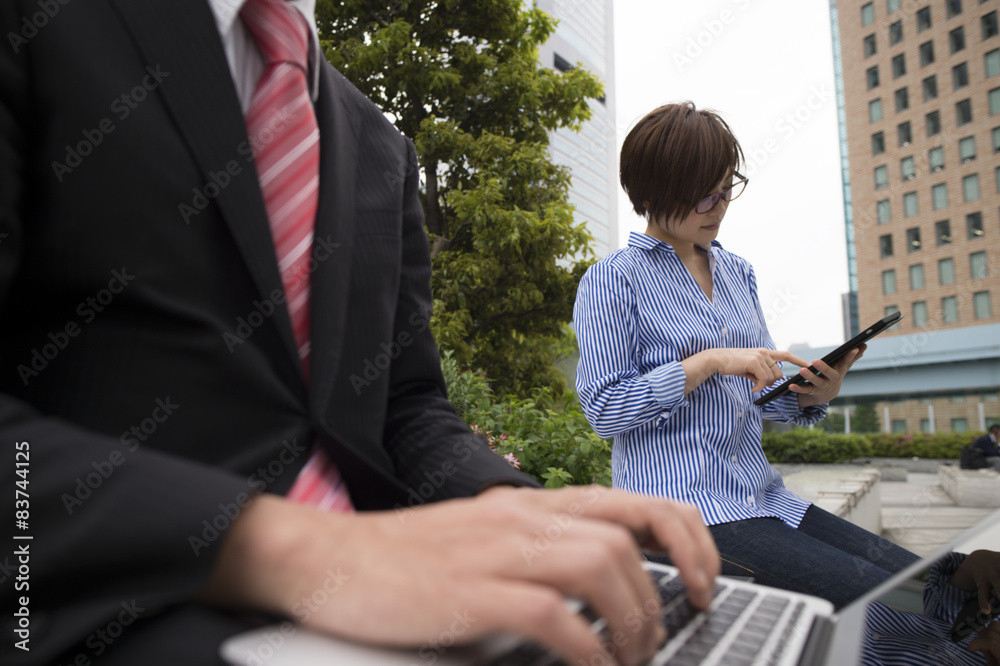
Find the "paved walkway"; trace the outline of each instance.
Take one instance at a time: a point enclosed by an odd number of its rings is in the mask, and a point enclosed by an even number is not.
[[[988,508],[958,507],[942,488],[938,481],[938,475],[928,470],[936,469],[937,464],[926,465],[927,471],[908,471],[905,481],[888,481],[884,478],[877,484],[880,500],[883,536],[918,555],[924,556],[962,533],[996,510]],[[790,490],[811,501],[818,500],[820,490],[837,488],[839,479],[846,479],[864,467],[860,465],[824,465],[786,466],[778,465]],[[996,527],[988,534],[981,534],[961,547],[963,553],[982,547],[1000,552],[1000,527]]]
[[[883,527],[883,536],[921,556],[948,542],[995,511],[996,509],[972,507],[958,507],[944,491],[938,482],[937,474],[909,472],[906,482],[881,481],[880,485]],[[981,534],[965,546],[970,549],[988,547],[994,550],[1000,550],[1000,534]]]

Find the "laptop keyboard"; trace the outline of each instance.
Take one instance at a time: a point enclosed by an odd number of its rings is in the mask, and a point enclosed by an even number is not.
[[[710,612],[699,612],[689,602],[686,590],[677,574],[656,570],[649,570],[657,583],[662,605],[661,620],[668,634],[668,641],[649,662],[647,666],[769,666],[780,663],[783,646],[789,643],[804,606],[802,602],[792,601],[778,594],[769,594],[765,588],[751,589],[718,583]],[[480,666],[567,666],[564,662],[547,650],[531,643],[522,644]],[[602,619],[593,619],[592,628],[607,640],[606,622]]]

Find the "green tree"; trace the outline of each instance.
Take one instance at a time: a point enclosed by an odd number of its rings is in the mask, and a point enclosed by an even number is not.
[[[856,410],[852,414],[851,426],[853,432],[864,433],[876,433],[880,431],[880,421],[874,404],[870,403],[864,403],[857,406]]]
[[[432,326],[441,348],[451,350],[462,367],[485,371],[498,395],[529,396],[531,387],[550,386],[560,393],[565,382],[555,365],[563,324],[570,320],[577,283],[591,261],[590,236],[574,219],[568,202],[568,170],[552,163],[548,153],[548,132],[561,127],[577,128],[591,115],[587,99],[600,97],[603,89],[594,76],[577,68],[563,74],[540,66],[537,49],[553,32],[556,22],[538,9],[526,8],[520,0],[400,0],[383,4],[364,0],[318,0],[317,15],[325,57],[390,116],[398,128],[415,143],[422,169],[423,203],[433,262],[432,289],[436,305]]]

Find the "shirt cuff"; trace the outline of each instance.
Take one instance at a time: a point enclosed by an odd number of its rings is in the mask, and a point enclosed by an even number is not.
[[[656,368],[643,376],[649,384],[654,398],[664,411],[660,419],[669,418],[677,409],[688,404],[683,392],[686,382],[686,375],[681,364],[677,361]]]
[[[827,414],[829,403],[824,403],[803,408],[798,407],[798,394],[789,393],[774,400],[765,408],[770,407],[768,419],[784,423],[793,423],[797,425],[810,425],[822,420]]]

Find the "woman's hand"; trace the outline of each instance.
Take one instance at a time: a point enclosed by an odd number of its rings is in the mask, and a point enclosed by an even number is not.
[[[714,373],[743,377],[755,382],[751,392],[759,392],[784,376],[777,362],[790,362],[801,367],[807,365],[804,360],[789,352],[760,348],[713,348],[691,356],[681,363],[686,375],[685,394],[689,393]]]
[[[854,363],[862,357],[867,346],[863,344],[856,348],[851,350],[832,366],[818,359],[811,364],[822,374],[815,373],[809,370],[804,362],[799,373],[810,383],[803,385],[793,384],[788,389],[797,394],[800,408],[804,408],[828,402],[839,394],[844,376]]]

